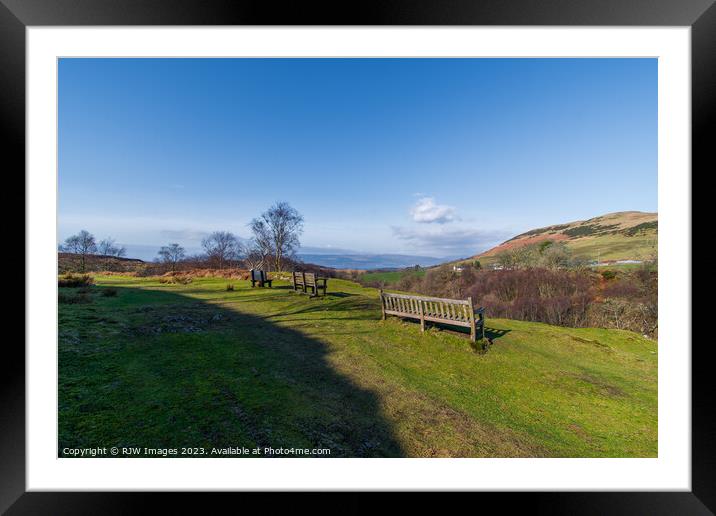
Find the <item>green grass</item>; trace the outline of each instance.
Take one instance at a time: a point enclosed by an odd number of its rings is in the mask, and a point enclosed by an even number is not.
[[[657,343],[623,330],[572,329],[487,317],[487,329],[495,341],[487,353],[480,353],[462,332],[433,328],[421,335],[418,325],[393,318],[381,322],[377,290],[331,278],[328,297],[314,299],[292,292],[285,282],[276,282],[273,289],[250,289],[248,282],[232,280],[236,291],[226,292],[226,279],[196,279],[189,285],[165,285],[151,279],[97,275],[90,304],[59,304],[59,447],[123,446],[158,447],[326,447],[334,457],[655,457],[657,453]],[[100,289],[111,286],[119,291],[113,298],[100,295]]]
[[[413,275],[419,277],[423,277],[425,274],[425,269],[416,270],[406,269],[406,270],[379,272],[366,272],[361,277],[362,281],[369,282],[382,281],[386,283],[395,283],[403,277],[407,275]]]
[[[651,259],[656,254],[657,244],[657,237],[655,231],[628,237],[618,234],[584,238],[568,241],[567,245],[572,251],[574,256],[587,259],[612,260],[633,259],[646,261]]]

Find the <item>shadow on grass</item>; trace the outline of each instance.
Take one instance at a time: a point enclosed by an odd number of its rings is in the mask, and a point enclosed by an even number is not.
[[[107,446],[153,448],[202,448],[204,452],[190,456],[213,457],[211,448],[262,448],[285,449],[330,449],[330,457],[399,457],[405,455],[388,421],[383,418],[377,396],[338,372],[327,362],[327,345],[292,329],[278,326],[265,319],[186,297],[176,293],[117,287],[118,297],[96,299],[90,305],[60,305],[59,350],[59,448]]]
[[[289,289],[294,291],[298,295],[304,295],[309,298],[317,300],[328,299],[343,298],[352,297],[358,295],[353,293],[330,291],[329,289],[324,295],[320,290],[318,295],[313,295],[310,288],[305,292],[298,290],[293,289],[293,287],[289,287]]]
[[[359,295],[358,294],[343,292],[330,292],[330,291],[326,294],[330,297],[335,298],[344,298],[351,297]]]
[[[347,297],[335,302],[325,303],[318,302],[309,304],[303,304],[297,309],[291,310],[289,306],[278,314],[272,314],[266,318],[280,317],[282,321],[289,321],[295,319],[283,319],[287,316],[318,314],[326,314],[320,318],[326,320],[338,319],[343,320],[380,320],[380,306],[378,301],[364,298],[360,295],[355,298],[349,298]],[[338,314],[340,317],[331,317],[327,315],[333,313]],[[357,315],[341,315],[342,314],[359,314]],[[331,301],[329,298],[325,301]]]
[[[503,336],[512,330],[506,330],[490,328],[486,326],[484,334],[484,338],[474,343],[470,343],[471,348],[476,352],[480,354],[483,354],[489,351],[493,344],[495,340]]]
[[[427,321],[425,323],[426,329],[433,329],[437,331],[445,331],[463,336],[469,338],[470,334],[470,329],[462,326],[456,326],[445,323],[438,323]],[[485,326],[485,336],[484,340],[485,344],[489,344],[510,332],[512,330],[498,329],[492,328]],[[416,319],[406,318],[399,318],[403,323],[410,324],[419,325],[420,321]],[[478,347],[480,347],[480,340],[477,341]]]
[[[293,287],[290,285],[274,285],[271,287],[253,287],[256,288],[267,288],[273,290],[293,290]]]
[[[493,341],[502,337],[511,331],[511,330],[502,329],[498,329],[492,328],[485,326],[485,337]]]

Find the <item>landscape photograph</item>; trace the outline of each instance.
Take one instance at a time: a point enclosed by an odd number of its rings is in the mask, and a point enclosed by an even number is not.
[[[650,458],[658,456],[658,281],[657,58],[63,58],[58,60],[57,282],[58,458]]]

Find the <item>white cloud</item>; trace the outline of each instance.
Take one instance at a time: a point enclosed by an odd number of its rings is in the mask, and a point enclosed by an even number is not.
[[[456,220],[455,208],[447,205],[440,205],[436,203],[434,198],[430,197],[421,197],[413,207],[410,212],[414,221],[421,223],[433,223],[444,224]]]

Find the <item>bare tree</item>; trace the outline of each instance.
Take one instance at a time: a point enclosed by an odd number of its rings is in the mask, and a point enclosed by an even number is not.
[[[112,262],[111,258],[116,257],[123,257],[126,253],[126,248],[122,246],[118,246],[113,238],[107,237],[98,243],[98,253],[104,257],[104,261],[105,269],[110,270]]]
[[[249,225],[259,248],[268,255],[273,255],[275,271],[281,272],[282,261],[285,256],[291,256],[300,245],[299,238],[303,230],[303,217],[286,202],[278,202],[257,218],[253,219]]]
[[[239,244],[237,239],[232,233],[223,231],[217,231],[202,240],[202,245],[209,259],[218,263],[219,269],[223,269],[224,265],[237,258],[239,253]]]
[[[184,258],[185,254],[185,249],[177,243],[173,243],[168,246],[161,247],[158,253],[159,257],[162,262],[166,264],[170,264],[173,273],[176,269],[176,265]]]
[[[78,234],[68,237],[65,241],[63,245],[59,246],[59,251],[76,254],[80,257],[80,268],[81,272],[85,272],[87,255],[90,255],[96,253],[97,249],[96,241],[94,236],[85,230],[81,230]]]
[[[117,257],[121,257],[125,256],[126,252],[126,248],[124,246],[120,246],[116,245],[116,241],[112,237],[108,237],[98,243],[98,251],[100,255],[106,256]]]
[[[262,269],[269,253],[257,243],[256,239],[251,239],[241,245],[241,254],[244,261],[250,269]]]

